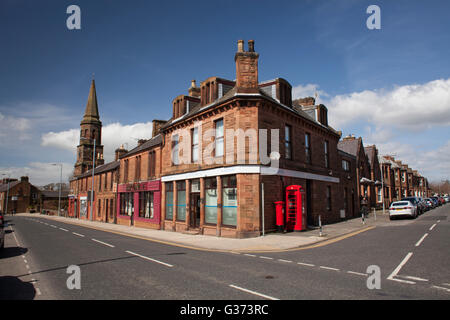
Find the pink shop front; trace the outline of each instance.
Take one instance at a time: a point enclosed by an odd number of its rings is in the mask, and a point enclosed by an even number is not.
[[[151,181],[125,184],[118,185],[117,214],[117,224],[155,229],[160,229],[161,205],[161,184],[160,180],[155,180]]]

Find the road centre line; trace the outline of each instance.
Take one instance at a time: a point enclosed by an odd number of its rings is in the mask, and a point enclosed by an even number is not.
[[[427,233],[414,245],[417,247],[421,244],[424,239],[428,236],[428,233]]]
[[[276,298],[263,294],[247,289],[233,285],[229,285],[229,286],[238,290],[258,296],[271,300],[278,300],[280,299]]]
[[[296,263],[299,265],[301,265],[313,267],[316,265],[313,264],[299,262]]]
[[[330,270],[337,271],[341,271],[339,269],[335,268],[328,267],[324,266],[319,266],[319,268]]]
[[[68,232],[68,230],[63,228],[58,228],[63,231]]]
[[[128,251],[124,251],[126,252],[133,255],[137,256],[144,259],[158,263],[169,267],[173,267],[173,265],[167,263],[154,259],[138,254],[127,250]]]
[[[94,238],[90,239],[94,241],[110,247],[114,247],[116,246],[100,241],[101,240],[92,239]]]
[[[86,237],[84,235],[74,232],[72,232],[73,234],[81,237]]]
[[[351,271],[347,271],[347,273],[352,274],[364,276],[368,276],[368,274],[357,272]]]
[[[388,280],[392,280],[400,282],[410,283],[411,284],[415,284],[414,282],[405,280],[395,279],[394,278],[399,272],[401,269],[407,262],[413,254],[412,252],[409,252],[402,261],[387,278]]]
[[[430,227],[429,231],[432,231],[433,229],[436,225],[436,223],[434,224]]]
[[[256,257],[256,255],[250,254],[244,254],[245,256]]]
[[[279,259],[277,260],[281,262],[291,263],[293,262],[289,260]]]
[[[263,256],[258,256],[263,259],[273,260],[275,258]]]

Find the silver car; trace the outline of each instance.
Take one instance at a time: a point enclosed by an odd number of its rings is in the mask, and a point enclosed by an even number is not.
[[[408,200],[403,200],[399,201],[396,201],[391,204],[389,208],[389,216],[390,220],[392,220],[397,217],[406,216],[408,216],[412,218],[416,218],[418,215],[418,208],[416,203],[415,205],[412,201]]]

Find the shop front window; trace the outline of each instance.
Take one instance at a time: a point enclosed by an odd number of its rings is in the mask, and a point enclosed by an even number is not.
[[[185,181],[178,181],[177,184],[177,220],[181,221],[185,221],[186,219],[186,185]]]
[[[166,182],[166,208],[165,219],[168,220],[172,220],[173,218],[173,184],[172,182],[168,182],[167,184]]]
[[[133,214],[134,208],[134,194],[132,193],[122,193],[120,197],[121,201],[121,207],[120,214],[122,215],[126,215],[130,216]]]
[[[217,181],[215,177],[213,178],[209,178],[205,179],[205,223],[212,224],[216,224],[217,222]]]
[[[223,198],[222,221],[223,225],[236,226],[237,224],[237,185],[236,176],[226,176],[222,178],[223,184],[223,195],[222,200]]]
[[[153,219],[154,215],[154,196],[153,192],[145,191],[147,192],[140,192],[139,195],[139,217],[149,219]]]

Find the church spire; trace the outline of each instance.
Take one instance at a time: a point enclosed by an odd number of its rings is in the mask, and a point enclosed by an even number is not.
[[[91,85],[88,99],[82,123],[100,122],[96,92],[95,84],[95,80],[93,78]]]

